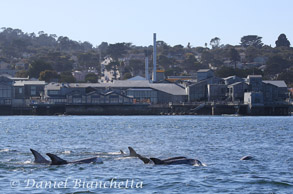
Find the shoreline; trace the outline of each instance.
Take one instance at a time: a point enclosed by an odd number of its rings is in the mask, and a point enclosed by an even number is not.
[[[142,116],[151,115],[186,115],[225,116],[225,115],[230,116],[291,116],[291,106],[286,104],[259,106],[250,107],[249,105],[242,104],[238,105],[220,104],[178,104],[160,105],[138,104],[134,105],[116,104],[101,104],[97,105],[89,104],[33,104],[32,106],[24,107],[0,106],[0,115],[6,116],[13,115],[48,115],[88,115],[102,115],[106,116],[113,115],[113,116],[118,115],[124,116],[131,115],[137,116],[142,115]]]

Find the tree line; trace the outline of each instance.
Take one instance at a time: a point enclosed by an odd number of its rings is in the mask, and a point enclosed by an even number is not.
[[[72,40],[64,36],[58,36],[54,34],[47,34],[41,30],[39,33],[24,33],[19,29],[5,28],[1,28],[0,35],[0,62],[5,62],[11,64],[10,68],[17,70],[17,75],[22,77],[27,76],[33,77],[48,81],[53,79],[62,82],[76,82],[71,72],[75,70],[85,70],[89,68],[96,68],[98,73],[89,75],[86,81],[91,82],[96,82],[102,75],[100,62],[107,57],[111,57],[111,63],[105,67],[108,70],[118,70],[122,76],[121,79],[126,79],[132,76],[139,75],[144,76],[144,58],[148,55],[151,69],[152,53],[153,45],[145,46],[136,46],[130,43],[121,43],[109,44],[103,41],[99,46],[94,46],[88,42],[80,42]],[[165,70],[166,76],[173,75],[189,75],[195,73],[198,69],[207,68],[213,68],[218,76],[223,77],[234,75],[244,77],[250,74],[261,74],[267,79],[284,79],[290,86],[293,82],[293,50],[290,43],[285,34],[280,34],[276,39],[275,46],[264,45],[262,41],[262,37],[255,35],[249,35],[241,37],[239,45],[221,44],[221,39],[218,37],[213,38],[203,46],[192,47],[189,42],[187,46],[179,45],[171,46],[163,41],[157,41],[157,60],[158,68]],[[20,61],[25,61],[28,65],[28,69],[23,69],[15,65]],[[254,65],[261,64],[261,66]]]

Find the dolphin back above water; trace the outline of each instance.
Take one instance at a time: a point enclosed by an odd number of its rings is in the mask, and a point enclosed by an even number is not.
[[[183,157],[173,157],[175,158],[170,158],[165,160],[161,160],[157,158],[149,158],[155,163],[153,164],[160,165],[174,165],[185,164],[199,166],[204,166],[199,160],[195,159],[190,159]]]
[[[253,160],[254,158],[252,156],[248,155],[247,156],[243,156],[240,160]]]
[[[130,156],[137,157],[141,160],[146,164],[164,165],[171,165],[182,164],[186,164],[198,166],[206,166],[198,160],[196,159],[189,159],[185,157],[181,156],[177,157],[173,157],[162,160],[161,160],[157,158],[147,158],[136,153],[132,147],[128,147],[130,152]]]
[[[36,151],[32,149],[30,149],[30,150],[34,156],[34,163],[41,164],[50,164],[50,161],[46,160],[41,154]]]
[[[147,158],[142,156],[138,154],[137,153],[137,157],[141,160],[146,164],[152,164],[150,163],[157,164],[151,159],[156,159],[156,158]],[[170,162],[174,160],[183,160],[188,158],[180,156],[178,157],[174,157],[162,160],[160,161],[165,162]],[[158,160],[160,159],[157,159],[157,161],[159,164],[160,162]]]
[[[74,164],[91,163],[98,163],[102,164],[103,162],[100,158],[96,157],[89,158],[73,161],[67,161],[53,154],[49,153],[45,154],[48,155],[50,157],[51,161],[50,165],[59,165],[70,164]]]

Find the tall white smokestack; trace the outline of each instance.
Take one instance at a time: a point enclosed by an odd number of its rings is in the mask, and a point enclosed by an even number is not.
[[[156,80],[156,33],[154,33],[153,36],[153,74],[152,81],[155,82],[156,82],[157,78]]]
[[[145,59],[145,76],[146,80],[149,80],[149,75],[148,68],[149,70],[148,61],[148,56],[146,56]]]

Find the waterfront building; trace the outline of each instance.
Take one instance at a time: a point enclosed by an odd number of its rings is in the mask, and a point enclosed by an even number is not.
[[[0,75],[0,105],[11,105],[13,97],[13,80],[8,76],[4,75]]]
[[[208,101],[222,101],[226,99],[227,97],[226,98],[227,90],[227,85],[223,84],[208,84],[207,87],[208,97]]]
[[[234,101],[232,102],[237,101],[243,102],[244,98],[244,93],[247,92],[248,86],[248,84],[243,81],[241,82],[236,82],[227,86],[228,90],[228,94],[227,95],[229,100]]]
[[[196,74],[197,76],[197,82],[199,82],[203,80],[207,80],[206,79],[214,77],[214,74],[212,70],[210,69],[201,69],[199,70],[198,70]]]
[[[133,99],[133,103],[138,103],[161,104],[167,104],[170,102],[174,102],[178,103],[187,101],[187,94],[184,86],[178,84],[172,83],[152,83],[147,80],[137,80],[133,81],[129,80],[116,80],[112,83],[79,83],[61,84],[51,83],[45,86],[45,100],[51,103],[58,102],[58,103],[63,102],[66,98],[68,101],[68,96],[73,92],[77,93],[81,96],[85,96],[91,92],[95,91],[101,94],[105,94],[111,91],[113,91],[117,94]]]
[[[43,96],[45,84],[46,84],[45,81],[33,81],[29,80],[23,81],[25,80],[18,80],[20,81],[15,81],[13,85],[14,90],[14,96],[12,105],[15,107],[24,106],[29,106],[31,102],[32,103],[36,103],[41,101],[41,97]]]

